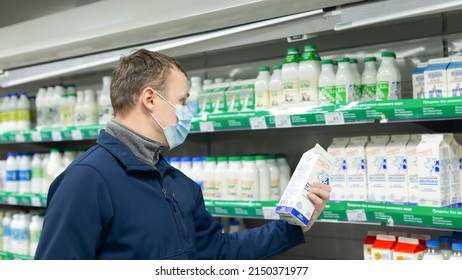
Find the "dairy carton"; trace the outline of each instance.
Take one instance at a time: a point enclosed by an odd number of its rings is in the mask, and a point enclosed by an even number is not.
[[[365,148],[368,141],[368,136],[360,136],[356,137],[351,137],[350,142],[346,148],[347,166],[348,200],[351,201],[366,201],[368,195],[367,180],[367,171],[366,156],[366,152]]]
[[[248,98],[254,96],[254,79],[249,79],[251,80],[246,80],[231,82],[229,88],[225,91],[226,107],[228,112],[236,112],[244,110],[243,106],[251,106],[255,104],[251,102],[255,99],[252,99],[250,103]]]
[[[419,63],[416,68],[412,75],[413,94],[413,98],[416,99],[421,99],[425,98],[425,86],[424,71],[425,69],[428,65],[428,63]]]
[[[198,98],[198,115],[205,115],[213,112],[212,101],[212,93],[214,90],[213,85],[204,85],[202,91],[199,93]]]
[[[346,152],[346,147],[350,140],[348,137],[338,137],[333,139],[332,144],[328,147],[327,151],[331,157],[333,162],[333,171],[330,178],[330,186],[332,187],[333,191],[330,196],[330,200],[335,201],[343,201],[347,200],[348,189],[347,184],[347,175]]]
[[[462,56],[457,56],[459,57],[453,57],[449,60],[451,61],[447,69],[447,78],[448,96],[452,97],[461,96],[462,96]]]
[[[214,89],[211,93],[211,97],[212,107],[211,109],[213,113],[219,113],[226,112],[227,110],[227,105],[225,93],[226,91],[229,87],[229,83],[221,83],[217,84],[214,84],[210,87]]]
[[[395,204],[407,204],[409,200],[408,197],[408,180],[406,150],[406,146],[409,141],[410,137],[407,133],[402,135],[392,135],[389,142],[386,147],[387,176],[386,187],[387,196],[386,201]]]
[[[367,169],[368,195],[368,201],[385,203],[388,195],[386,188],[387,165],[386,156],[386,146],[390,139],[389,135],[382,135],[380,136],[371,136],[370,142],[366,145]]]
[[[450,201],[449,205],[453,207],[457,206],[460,202],[461,191],[460,178],[460,169],[459,165],[460,153],[460,146],[456,140],[454,139],[454,135],[451,133],[445,133],[444,138],[446,142],[449,146],[449,171],[450,177],[449,175],[450,193]]]
[[[408,204],[413,205],[417,205],[418,203],[417,197],[417,193],[419,185],[418,180],[418,164],[417,151],[417,147],[421,140],[421,134],[411,134],[410,139],[405,148],[405,155],[407,159],[408,189]]]
[[[444,207],[449,205],[450,201],[449,158],[449,146],[444,139],[444,134],[422,134],[422,140],[417,147],[418,167],[418,178],[419,186],[416,194],[419,206],[429,206]]]
[[[412,234],[411,233],[410,238],[413,238],[418,239],[419,243],[424,249],[425,251],[426,247],[426,241],[431,239],[431,236],[426,234]]]
[[[386,232],[382,231],[368,231],[366,239],[364,241],[363,246],[363,250],[364,260],[374,260],[374,258],[372,254],[372,246],[376,239],[376,236],[380,234],[382,235],[386,235]]]
[[[333,164],[331,157],[320,145],[316,144],[316,146],[303,154],[276,208],[275,212],[289,223],[294,225],[307,226],[315,209],[314,205],[307,195],[307,192],[313,182],[320,182],[325,184],[329,184],[330,174],[332,174]]]
[[[393,258],[393,251],[396,244],[396,237],[392,235],[382,235],[380,234],[376,236],[376,240],[374,242],[372,246],[371,252],[374,260],[392,260]]]
[[[454,138],[457,142],[459,145],[459,162],[458,166],[459,172],[459,179],[461,183],[462,181],[462,134],[454,134]],[[461,207],[462,203],[462,182],[459,189],[459,194],[460,192],[458,207]]]
[[[423,259],[423,255],[425,250],[423,246],[420,244],[418,239],[414,238],[403,237],[399,237],[393,251],[393,260],[421,260]]]
[[[425,98],[440,98],[448,96],[447,85],[447,68],[449,64],[450,60],[447,58],[439,58],[437,59],[430,59],[427,66],[424,71],[425,87]]]

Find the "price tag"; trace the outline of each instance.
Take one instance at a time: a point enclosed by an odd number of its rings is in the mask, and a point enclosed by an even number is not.
[[[23,134],[16,134],[15,137],[15,141],[18,142],[25,142],[25,138]]]
[[[62,135],[60,131],[53,131],[52,134],[52,140],[55,141],[62,141]]]
[[[8,196],[7,199],[7,203],[11,205],[17,205],[17,198],[13,196]]]
[[[366,214],[364,209],[360,209],[356,210],[347,210],[346,212],[347,216],[347,220],[351,222],[366,222],[367,220]]]
[[[82,140],[83,138],[83,136],[81,130],[77,129],[76,130],[72,130],[71,135],[72,133],[72,140]]]
[[[200,127],[200,131],[203,132],[213,132],[214,130],[213,122],[201,122],[199,123]]]
[[[41,201],[39,197],[33,196],[31,198],[31,205],[37,207],[43,206],[41,204]]]
[[[275,207],[262,207],[262,208],[264,219],[280,219],[279,215],[275,213]]]
[[[292,127],[291,121],[290,119],[290,115],[275,115],[275,126],[278,128],[283,128]]]
[[[38,131],[34,131],[32,132],[31,133],[31,137],[34,142],[38,142],[42,141],[42,137],[40,132]]]
[[[265,119],[265,117],[253,117],[255,118],[250,118],[250,122],[251,128],[252,130],[257,129],[267,129],[267,125]]]
[[[330,112],[324,114],[325,120],[326,125],[334,125],[345,124],[344,115],[343,117],[343,112]]]

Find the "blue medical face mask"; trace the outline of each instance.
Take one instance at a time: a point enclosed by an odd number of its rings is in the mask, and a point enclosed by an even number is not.
[[[160,97],[175,109],[176,115],[178,119],[178,123],[177,124],[165,127],[160,124],[151,111],[150,113],[153,118],[163,130],[165,136],[170,149],[172,149],[182,144],[185,140],[190,130],[191,124],[191,120],[192,116],[187,106],[185,105],[176,105],[176,106],[171,103],[161,95],[157,93],[159,97]]]

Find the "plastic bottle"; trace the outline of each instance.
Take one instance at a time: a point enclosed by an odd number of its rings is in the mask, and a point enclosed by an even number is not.
[[[0,133],[4,133],[6,130],[4,128],[5,109],[4,105],[5,105],[4,103],[6,95],[7,94],[4,94],[1,99],[0,102]]]
[[[16,112],[17,118],[16,129],[21,130],[29,130],[31,127],[31,106],[26,92],[22,91],[18,101],[17,104],[17,114]]]
[[[202,88],[203,90],[203,87],[209,85],[213,84],[213,80],[209,79],[205,79],[203,82]]]
[[[335,74],[333,66],[333,60],[321,60],[321,72],[319,76],[318,87],[319,101],[320,105],[325,105],[336,104],[335,78]]]
[[[187,105],[189,109],[193,116],[196,116],[198,113],[198,96],[202,89],[202,84],[201,77],[194,76],[190,78],[190,85],[189,94],[190,94],[187,100]]]
[[[54,113],[53,104],[56,102],[53,100],[54,90],[54,86],[48,86],[43,100],[43,109],[45,114],[44,115],[44,122],[43,127],[50,127],[52,126],[52,122],[54,117],[51,115]]]
[[[180,170],[180,166],[181,158],[179,157],[172,157],[169,162],[171,166],[179,170]]]
[[[68,167],[75,159],[76,157],[75,151],[72,149],[64,149],[63,155],[62,158],[62,168],[64,169]]]
[[[191,179],[197,183],[201,189],[202,191],[203,187],[203,168],[202,157],[193,157],[192,160],[192,166],[191,171],[189,175]]]
[[[5,191],[10,192],[18,192],[18,163],[16,160],[16,154],[11,152],[9,152],[8,154],[7,152],[6,169],[6,176]]]
[[[255,162],[255,156],[242,156],[242,167],[240,175],[241,185],[241,199],[250,201],[259,200],[259,172]]]
[[[34,153],[32,158],[31,165],[31,192],[34,193],[41,193],[42,187],[42,169],[41,164],[42,160],[40,154],[38,153]]]
[[[365,58],[364,59],[364,70],[362,74],[362,89],[361,87],[362,93],[362,101],[371,101],[375,100],[375,97],[377,89],[377,79],[376,58],[374,57],[367,57]]]
[[[84,124],[86,125],[97,124],[98,122],[98,107],[96,101],[95,91],[90,89],[88,89],[84,91],[84,100],[83,109],[85,117],[85,121]]]
[[[377,101],[384,100],[394,100],[401,99],[401,75],[399,70],[396,64],[396,54],[393,52],[382,52],[382,61],[380,66],[377,72],[377,84],[376,99]]]
[[[269,85],[270,97],[269,103],[271,108],[277,108],[283,104],[284,98],[282,87],[281,73],[282,65],[276,65],[274,66],[273,67],[273,72],[271,76],[270,77]]]
[[[281,72],[282,87],[284,99],[284,105],[297,104],[301,102],[301,98],[299,90],[298,70],[299,66],[299,61],[298,48],[287,48],[287,54],[284,60]]]
[[[321,61],[315,45],[304,45],[304,51],[300,59],[299,67],[298,71],[299,85],[300,94],[302,98],[302,101],[307,101],[314,104],[319,104],[318,87],[319,78],[321,71]]]
[[[228,163],[228,157],[220,156],[218,157],[217,158],[217,162],[216,166],[214,170],[214,185],[215,189],[214,194],[215,199],[224,200],[228,199],[226,191],[227,191],[227,184],[226,175],[228,171],[229,168]]]
[[[426,243],[427,249],[423,256],[423,260],[444,260],[443,256],[440,249],[440,242],[437,240],[427,240]]]
[[[31,164],[31,158],[32,154],[30,153],[23,153],[20,158],[18,165],[18,179],[19,184],[18,185],[18,189],[19,193],[27,193],[31,192],[31,179],[32,175]]]
[[[281,196],[280,189],[280,173],[279,168],[276,162],[275,155],[267,155],[266,158],[266,162],[269,168],[270,174],[270,199],[271,201],[275,201],[279,200]]]
[[[269,90],[270,72],[269,67],[260,67],[259,70],[258,75],[255,80],[254,88],[255,94],[255,110],[263,110],[269,108]]]
[[[359,73],[358,66],[358,60],[353,58],[351,58],[350,61],[350,66],[351,72],[353,76],[354,87],[354,91],[353,96],[354,96],[353,100],[356,101],[360,101],[362,100],[362,96],[361,83],[362,85],[361,78],[361,74]]]
[[[224,83],[224,78],[215,78],[214,80],[214,84]]]
[[[60,151],[57,149],[52,148],[51,150],[50,148],[50,154],[46,168],[46,174],[48,185],[48,187],[59,174],[58,172],[63,169],[62,168],[62,157]]]
[[[241,188],[240,183],[241,183],[240,178],[240,174],[242,169],[241,158],[242,157],[236,156],[231,156],[229,157],[228,158],[229,166],[228,171],[226,177],[226,191],[227,195],[226,195],[229,200],[235,200],[240,199],[240,192]]]
[[[18,249],[19,225],[18,226],[19,220],[19,214],[15,213],[14,215],[13,213],[12,219],[10,224],[11,236],[10,244],[10,248],[9,252],[13,253],[17,253]]]
[[[440,245],[440,249],[444,260],[448,260],[452,254],[453,253],[452,250],[451,245],[452,247],[452,237],[450,236],[440,236],[439,239]]]
[[[286,188],[291,177],[291,170],[289,165],[286,159],[286,155],[282,154],[276,154],[276,161],[278,165],[279,169],[280,181],[280,194],[282,195],[284,192]]]
[[[182,157],[180,160],[180,169],[185,175],[189,177],[191,175],[189,175],[191,171],[192,167],[192,161],[191,157]]]
[[[354,78],[351,72],[350,62],[349,58],[344,57],[339,59],[338,60],[338,70],[336,74],[335,81],[336,99],[336,103],[341,104],[352,102],[354,98],[353,93],[354,95]]]
[[[240,230],[240,223],[239,221],[235,219],[231,219],[229,222],[229,233],[239,232]]]
[[[60,107],[60,119],[62,126],[70,126],[74,124],[74,112],[76,100],[76,95],[74,86],[67,86],[66,91],[66,93],[61,96]]]
[[[49,117],[51,122],[51,126],[58,127],[63,125],[63,123],[61,119],[60,120],[61,114],[60,110],[61,106],[61,102],[62,98],[65,93],[65,89],[62,85],[59,85],[55,86],[54,91],[52,97],[52,101],[50,104],[50,113]]]
[[[13,232],[13,239],[16,247],[15,252],[17,254],[25,255],[29,255],[29,222],[28,222],[26,214],[21,214],[20,213],[19,218],[15,232]]]
[[[6,212],[5,215],[2,220],[3,233],[2,237],[3,241],[3,251],[8,252],[12,251],[11,250],[11,242],[12,238],[11,227],[12,217],[10,212]]]
[[[103,79],[103,84],[102,88],[101,93],[98,98],[99,112],[99,118],[98,120],[99,124],[105,124],[109,122],[113,117],[114,114],[112,105],[110,97],[110,86],[112,78],[109,76],[105,76],[101,79]]]
[[[30,224],[29,225],[29,236],[30,240],[29,247],[29,255],[34,256],[38,245],[43,225],[43,220],[40,216],[36,215],[34,216],[33,216]]]
[[[36,95],[35,105],[37,114],[36,115],[36,128],[39,129],[43,128],[45,123],[46,111],[45,101],[46,95],[46,88],[44,87],[40,87]]]
[[[86,122],[85,108],[85,101],[84,103],[85,96],[84,91],[77,91],[76,95],[77,95],[76,101],[74,109],[74,124],[77,125],[84,125]]]
[[[215,180],[214,182],[215,177],[214,175],[216,164],[216,157],[212,157],[208,156],[210,157],[206,157],[203,170],[203,195],[205,199],[211,199],[215,198]]]
[[[271,182],[270,171],[266,161],[266,156],[264,155],[258,155],[255,157],[256,161],[256,165],[258,169],[259,181],[259,191],[260,193],[259,200],[264,201],[269,201],[270,199],[270,186]]]
[[[36,96],[29,96],[28,98],[30,106],[30,121],[31,119],[30,126],[32,128],[36,128],[37,113],[35,105],[36,105]]]
[[[47,173],[47,168],[49,160],[50,154],[48,153],[44,153],[42,158],[41,167],[42,168],[41,175],[41,193],[43,194],[47,194],[49,189],[50,183],[48,182]]]
[[[452,250],[453,254],[449,257],[449,260],[462,260],[462,243],[452,243]]]
[[[0,160],[0,191],[4,191],[5,190],[6,174],[6,160]]]

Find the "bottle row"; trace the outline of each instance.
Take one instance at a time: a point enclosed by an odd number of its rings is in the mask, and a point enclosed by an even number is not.
[[[0,191],[10,192],[23,194],[28,193],[36,193],[47,194],[50,184],[82,151],[67,149],[61,154],[58,149],[52,149],[47,153],[13,153],[11,152],[7,154],[7,159],[0,161]]]
[[[180,170],[200,185],[205,199],[224,200],[267,201],[275,201],[279,200],[289,181],[291,174],[290,168],[283,153],[275,155],[255,155],[206,157],[180,158],[169,158],[168,160],[172,166]]]
[[[75,125],[105,124],[113,117],[113,111],[110,99],[110,87],[111,77],[103,77],[103,84],[101,92],[90,89],[76,91],[75,86],[71,85],[66,87],[61,85],[41,87],[34,97],[28,98],[27,93],[23,91],[19,97],[16,93],[8,93],[4,95],[0,103],[0,133],[16,130],[27,130],[33,128],[41,129],[51,127],[61,127]]]
[[[384,203],[440,207],[460,207],[462,200],[461,194],[462,154],[462,138],[460,134],[446,133],[442,134],[427,134],[363,136],[347,138],[334,138],[332,143],[327,150],[333,159],[335,168],[330,180],[333,190],[331,200],[342,201],[364,201]]]
[[[363,245],[365,260],[462,260],[462,232],[453,232],[452,236],[441,236],[437,239],[431,239],[431,235],[411,234],[410,238],[406,232],[389,233],[378,231],[369,231]]]

